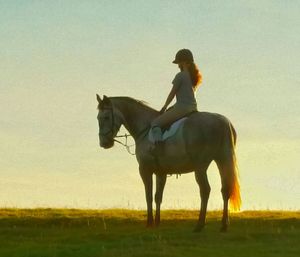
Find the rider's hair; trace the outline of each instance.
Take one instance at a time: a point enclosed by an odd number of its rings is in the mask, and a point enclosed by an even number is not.
[[[193,61],[192,63],[190,63],[188,70],[193,84],[193,88],[194,90],[201,84],[202,80],[202,76],[197,66]]]

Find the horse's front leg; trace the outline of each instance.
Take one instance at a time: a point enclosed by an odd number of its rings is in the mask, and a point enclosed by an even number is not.
[[[156,188],[155,199],[156,207],[155,220],[155,224],[157,227],[160,223],[160,207],[162,202],[163,192],[165,185],[167,176],[165,175],[156,175]]]
[[[140,168],[140,175],[143,181],[145,189],[145,193],[147,205],[147,227],[149,227],[153,226],[153,209],[152,205],[153,197],[153,181],[152,177],[153,173],[148,171],[148,170]]]

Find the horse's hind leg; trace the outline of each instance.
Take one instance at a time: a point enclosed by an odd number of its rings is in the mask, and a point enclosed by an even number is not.
[[[230,173],[229,171],[230,167],[230,163],[228,162],[216,161],[220,174],[221,178],[222,188],[221,190],[223,199],[223,212],[222,223],[221,232],[226,232],[228,227],[229,220],[228,215],[228,203],[230,196]]]
[[[201,205],[198,222],[194,231],[197,232],[201,231],[204,228],[205,224],[207,207],[210,191],[210,187],[207,176],[207,169],[210,163],[210,162],[203,165],[195,171],[195,177],[200,189]]]
[[[162,201],[164,186],[165,188],[166,178],[168,176],[164,175],[156,175],[156,188],[155,199],[156,207],[155,220],[155,224],[157,227],[160,223],[160,208]]]

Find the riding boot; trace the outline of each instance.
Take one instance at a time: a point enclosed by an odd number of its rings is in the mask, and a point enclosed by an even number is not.
[[[162,131],[160,127],[158,126],[153,126],[151,130],[152,130],[152,132],[153,138],[155,143],[161,141],[162,141]]]

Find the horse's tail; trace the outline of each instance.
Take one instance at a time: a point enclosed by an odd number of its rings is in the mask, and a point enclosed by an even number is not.
[[[229,172],[232,173],[230,177],[231,177],[229,185],[230,189],[230,196],[229,201],[230,199],[230,210],[233,211],[239,211],[241,206],[241,202],[240,189],[238,169],[237,161],[235,151],[236,139],[237,137],[236,132],[234,128],[231,123],[229,123],[230,135],[229,144],[231,151],[230,157],[231,161],[231,169],[229,169]]]

